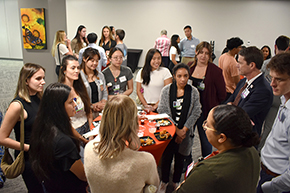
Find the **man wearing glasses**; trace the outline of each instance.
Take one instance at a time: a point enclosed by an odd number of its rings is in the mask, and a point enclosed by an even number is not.
[[[270,76],[272,77],[271,84],[274,96],[281,96],[281,104],[272,128],[272,130],[267,138],[264,146],[261,151],[261,165],[260,180],[257,189],[257,193],[261,193],[262,192],[267,193],[290,192],[290,164],[289,160],[290,156],[290,91],[290,53],[284,53],[274,56],[267,66],[270,70]]]

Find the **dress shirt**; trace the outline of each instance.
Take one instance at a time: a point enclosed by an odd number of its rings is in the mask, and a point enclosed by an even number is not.
[[[260,73],[251,79],[249,81],[247,78],[246,83],[249,85],[251,85],[258,77],[262,75],[262,72]]]
[[[155,43],[154,48],[159,50],[160,51],[162,56],[164,57],[168,57],[169,56],[170,40],[166,35],[162,35],[162,36],[156,39]]]
[[[181,52],[182,57],[195,57],[195,53],[196,47],[200,42],[200,40],[192,36],[191,35],[191,39],[190,41],[187,37],[183,38],[179,44],[179,45]]]
[[[106,67],[107,62],[107,58],[105,52],[103,48],[99,46],[94,43],[90,43],[87,47],[83,48],[79,51],[79,57],[78,61],[80,65],[82,62],[82,57],[85,50],[85,49],[90,47],[98,50],[98,51],[100,55],[99,63],[97,67],[98,72],[101,72],[102,65],[104,67]]]
[[[285,97],[283,95],[281,98],[281,104],[271,131],[269,135],[266,140],[265,144],[261,151],[261,160],[266,167],[273,172],[281,175],[272,179],[271,181],[266,182],[262,185],[262,189],[264,193],[284,192],[290,190],[290,164],[289,160],[290,154],[290,117],[289,119],[290,113],[290,100],[286,101]]]

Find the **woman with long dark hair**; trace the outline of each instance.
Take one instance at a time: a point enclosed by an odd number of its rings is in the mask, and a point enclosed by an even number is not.
[[[260,161],[258,153],[254,146],[256,146],[259,142],[259,137],[258,133],[252,131],[252,126],[250,118],[244,110],[239,107],[232,105],[220,105],[213,108],[209,113],[207,118],[203,124],[203,128],[210,143],[218,150],[215,154],[217,154],[197,163],[189,173],[187,178],[175,192],[178,193],[200,193],[204,192],[243,193],[252,193],[256,192],[256,188],[259,177],[260,167]]]
[[[85,86],[81,77],[80,76],[80,67],[77,58],[74,56],[70,55],[65,57],[64,57],[60,71],[59,82],[67,85],[76,93],[75,100],[77,107],[76,113],[71,119],[72,127],[78,132],[74,132],[85,145],[88,142],[82,135],[87,132],[90,131],[89,126],[91,125],[92,121],[92,114],[90,106],[90,99],[86,90]]]
[[[211,45],[207,42],[204,41],[199,44],[196,47],[195,61],[193,63],[189,63],[190,69],[190,80],[193,86],[197,88],[200,94],[200,102],[202,106],[202,113],[196,124],[198,130],[199,136],[201,143],[202,156],[204,157],[208,155],[212,152],[212,145],[208,141],[204,131],[202,127],[203,122],[212,108],[220,104],[225,99],[226,95],[226,91],[225,82],[223,77],[222,70],[214,64],[212,63],[212,59],[211,57],[212,53],[212,49]]]
[[[42,189],[41,185],[34,174],[31,168],[31,165],[29,161],[30,146],[32,130],[32,126],[36,117],[40,101],[42,97],[43,90],[45,74],[45,69],[41,66],[37,64],[30,63],[26,63],[22,68],[19,74],[19,77],[17,87],[14,98],[8,108],[6,113],[2,124],[0,130],[0,144],[9,148],[16,149],[14,154],[16,158],[20,152],[20,123],[21,105],[14,100],[18,100],[23,104],[24,122],[24,145],[25,169],[23,173],[22,172],[22,177],[27,188],[29,193],[41,193]],[[16,140],[9,138],[13,128],[14,128],[15,136]]]
[[[136,79],[137,91],[137,95],[144,107],[149,106],[151,111],[155,111],[157,109],[161,92],[161,89],[165,86],[171,83],[172,83],[172,76],[170,72],[167,68],[163,67],[161,67],[162,63],[162,56],[159,50],[153,48],[149,50],[148,51],[146,57],[144,66],[137,74]],[[143,94],[141,91],[143,88]]]
[[[45,91],[40,106],[33,128],[33,132],[31,138],[30,158],[33,170],[38,178],[42,182],[47,193],[59,192],[84,193],[86,192],[86,178],[83,165],[80,158],[79,151],[79,140],[74,136],[69,118],[74,116],[76,112],[76,105],[74,99],[76,97],[76,93],[69,86],[59,83],[54,83],[49,85]]]
[[[87,46],[88,45],[88,41],[86,37],[86,27],[82,25],[81,24],[78,28],[75,36],[71,42],[71,48],[75,56],[78,58],[80,49],[81,49]]]
[[[83,58],[81,66],[81,70],[80,73],[90,98],[91,104],[91,108],[93,112],[93,118],[96,118],[103,109],[107,101],[108,95],[107,91],[106,82],[103,73],[98,71],[97,68],[100,57],[99,51],[93,48],[88,48],[84,51],[83,56]]]
[[[192,147],[193,143],[194,131],[193,126],[199,117],[201,113],[201,105],[199,101],[199,94],[197,89],[187,83],[190,76],[190,72],[188,66],[182,63],[176,65],[173,69],[173,75],[174,79],[173,83],[166,86],[162,89],[161,93],[160,102],[157,110],[159,114],[160,113],[164,113],[168,114],[171,118],[170,118],[176,126],[176,132],[172,139],[169,143],[162,155],[161,174],[160,193],[165,193],[167,186],[169,182],[169,177],[171,169],[171,165],[174,156],[174,162],[173,185],[175,189],[179,184],[183,168],[183,163],[185,158],[191,154]]]
[[[169,68],[171,72],[173,68],[178,63],[180,62],[180,56],[181,52],[179,47],[178,44],[180,42],[180,38],[179,35],[175,34],[173,35],[172,35],[171,39],[170,54],[169,52],[170,61]]]
[[[261,49],[263,53],[264,60],[270,59],[271,57],[271,50],[269,46],[265,45],[261,48]]]

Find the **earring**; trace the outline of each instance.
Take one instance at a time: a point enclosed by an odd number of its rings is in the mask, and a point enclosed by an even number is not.
[[[67,72],[64,72],[64,76],[66,73]]]

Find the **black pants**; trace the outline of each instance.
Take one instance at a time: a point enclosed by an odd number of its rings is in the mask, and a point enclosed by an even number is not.
[[[55,71],[57,75],[58,78],[59,76],[60,65],[57,65]]]
[[[29,157],[27,152],[25,152],[25,168],[23,174],[22,172],[22,177],[26,186],[28,190],[28,193],[43,193],[43,189],[41,184],[38,180],[33,171],[31,167],[31,165],[29,161]],[[19,153],[19,151],[15,150],[15,156],[16,158]]]
[[[171,140],[163,153],[162,157],[161,170],[161,180],[166,183],[170,182],[169,181],[169,177],[171,169],[171,165],[174,155],[174,165],[173,182],[176,183],[180,182],[181,174],[182,176],[183,164],[184,160],[186,157],[179,153],[178,152],[179,146],[180,145],[175,142],[176,135],[175,135],[172,140]]]
[[[168,56],[164,57],[162,55],[162,61],[164,65],[164,67],[167,67],[168,69],[169,65],[169,57]]]

